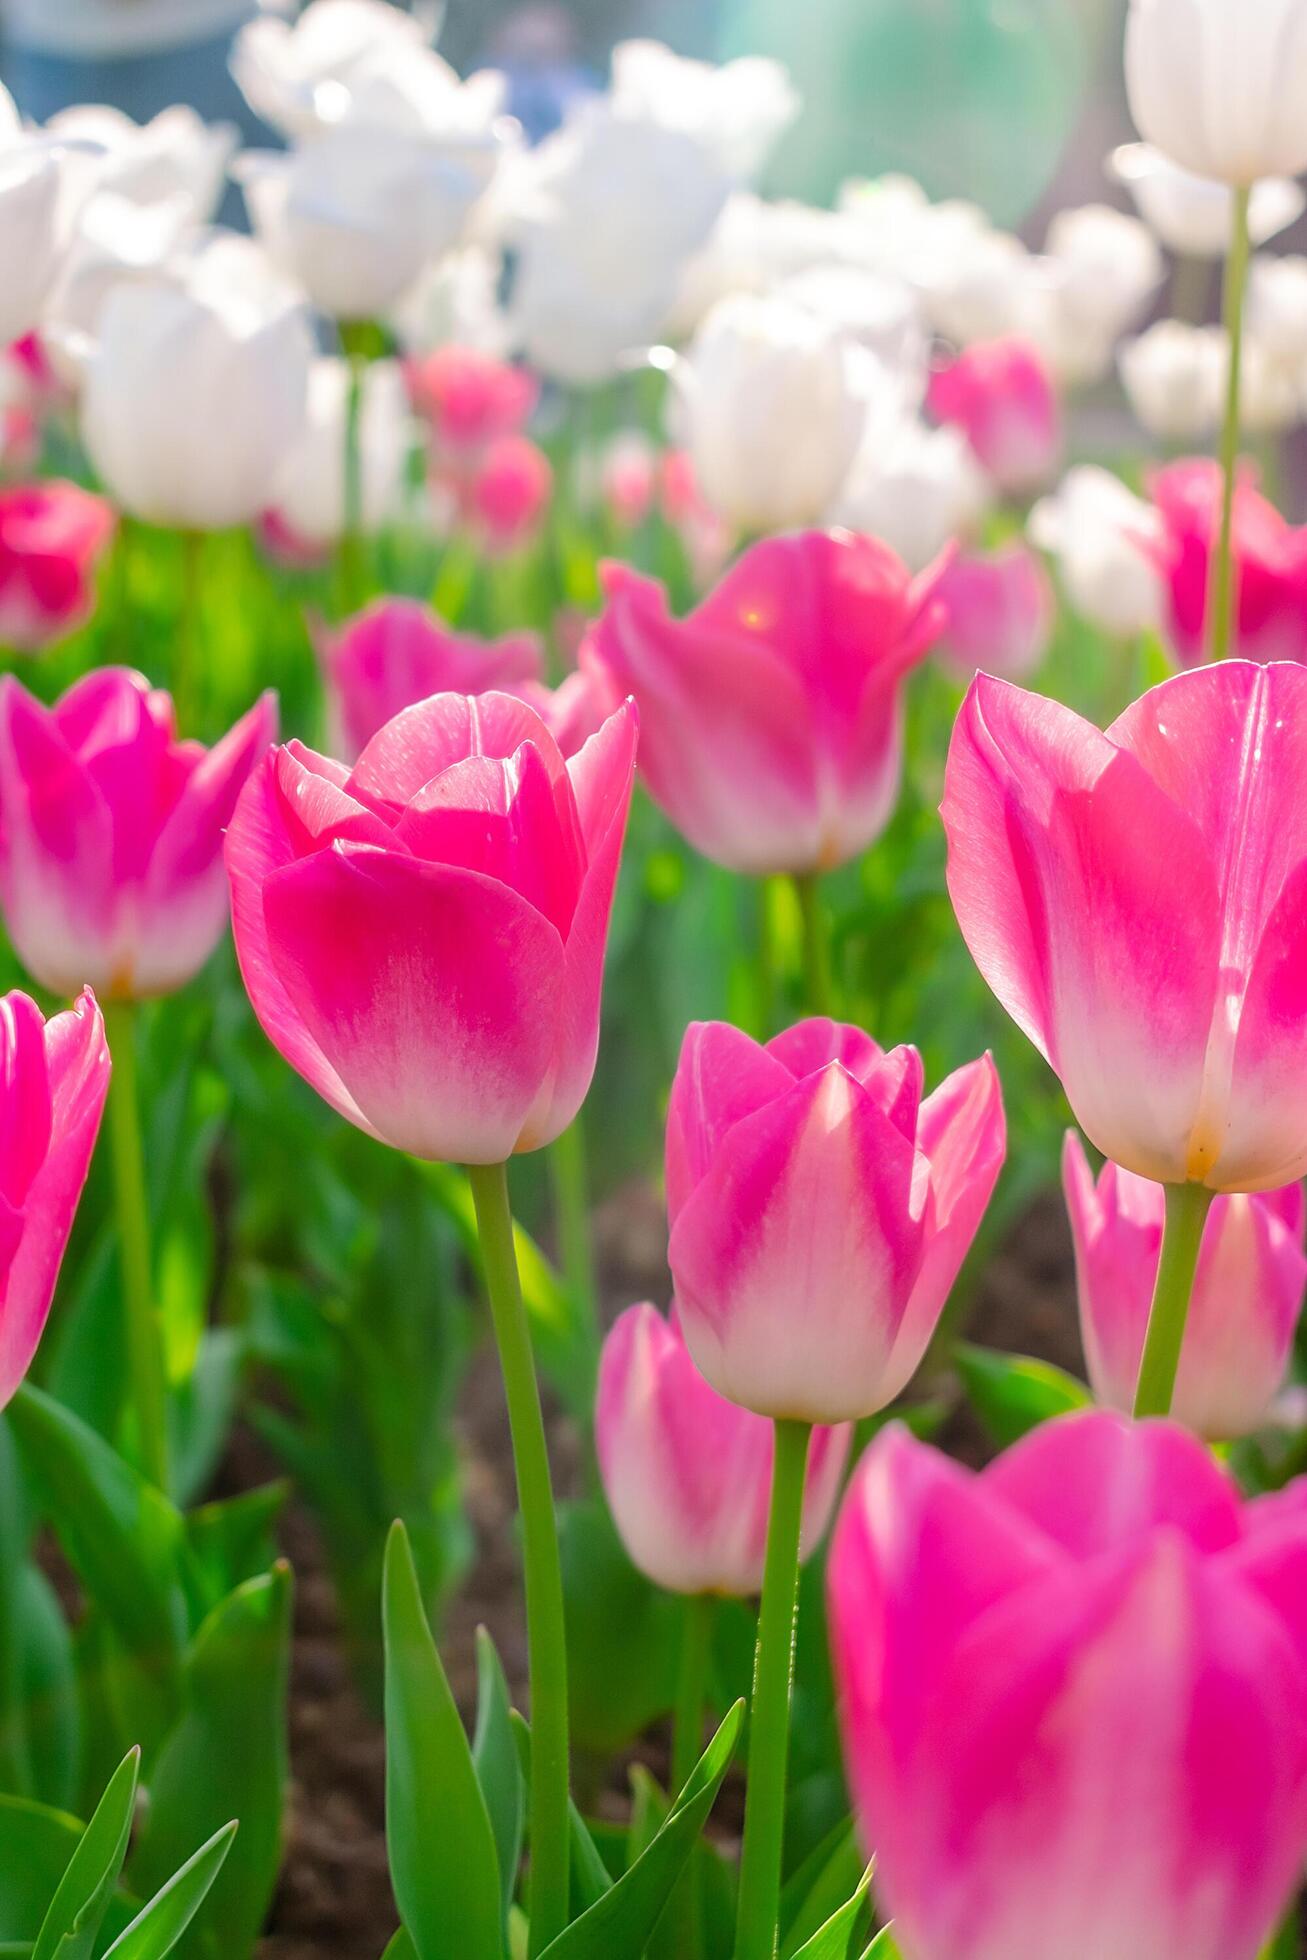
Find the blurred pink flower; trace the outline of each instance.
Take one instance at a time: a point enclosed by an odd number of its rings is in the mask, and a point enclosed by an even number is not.
[[[1014,337],[976,343],[931,375],[927,404],[935,420],[960,426],[975,456],[1000,489],[1012,496],[1023,497],[1042,487],[1055,474],[1062,454],[1062,419],[1056,389],[1043,359],[1034,346]]]
[[[24,653],[36,652],[69,634],[90,617],[96,601],[95,570],[113,535],[116,520],[111,506],[102,498],[69,482],[48,481],[0,489],[0,642]]]
[[[991,553],[961,553],[945,566],[936,593],[947,613],[947,622],[936,648],[936,656],[965,679],[979,670],[1015,680],[1027,677],[1041,665],[1050,645],[1055,619],[1055,602],[1051,583],[1039,557],[1019,540]]]
[[[1307,530],[1292,527],[1256,489],[1255,472],[1246,468],[1236,486],[1233,538],[1236,596],[1234,651],[1245,659],[1307,661]],[[1212,543],[1219,524],[1222,477],[1219,465],[1209,459],[1190,459],[1169,465],[1153,473],[1149,487],[1162,527],[1161,539],[1149,540],[1147,550],[1168,588],[1164,631],[1178,661],[1191,667],[1205,660]]]
[[[473,347],[447,345],[407,362],[405,368],[411,398],[418,411],[427,418],[439,447],[450,457],[467,460],[500,438],[521,434],[533,414],[539,395],[539,381],[528,370]]]
[[[488,551],[497,556],[508,555],[530,543],[541,527],[553,493],[553,472],[545,452],[525,436],[513,435],[498,438],[480,455],[466,489],[465,511],[470,528]]]

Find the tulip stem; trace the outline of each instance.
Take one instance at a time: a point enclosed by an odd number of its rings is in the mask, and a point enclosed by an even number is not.
[[[831,1013],[832,984],[828,920],[817,873],[794,874],[792,881],[801,914],[804,982],[804,1007],[810,1015],[825,1016]]]
[[[567,1289],[595,1349],[598,1345],[597,1290],[593,1247],[589,1214],[587,1155],[580,1115],[553,1143],[548,1153],[560,1261]]]
[[[794,1663],[800,1546],[805,1483],[812,1428],[807,1422],[776,1420],[772,1489],[752,1697],[747,1789],[734,1960],[774,1960],[778,1934],[789,1730]]]
[[[712,1595],[701,1594],[686,1599],[674,1714],[670,1783],[670,1793],[674,1796],[683,1788],[699,1759],[702,1749],[703,1715],[710,1666],[716,1602]]]
[[[181,602],[172,678],[172,694],[178,734],[189,737],[198,733],[195,724],[197,714],[203,658],[202,627],[204,533],[188,529],[181,534]]]
[[[1205,1225],[1214,1193],[1202,1185],[1188,1183],[1166,1185],[1166,1211],[1160,1258],[1133,1409],[1136,1417],[1169,1415],[1180,1360],[1189,1307]]]
[[[1210,576],[1210,615],[1209,648],[1211,661],[1223,660],[1230,654],[1237,603],[1233,549],[1233,520],[1239,456],[1241,375],[1245,298],[1250,252],[1249,210],[1250,191],[1246,188],[1234,191],[1232,233],[1224,280],[1224,320],[1228,341],[1229,365],[1220,451],[1222,486],[1219,538]]]
[[[168,1490],[168,1461],[165,1376],[161,1334],[153,1294],[149,1215],[141,1127],[137,1061],[137,1007],[132,1001],[106,1001],[102,1009],[113,1064],[108,1103],[108,1129],[114,1182],[130,1388],[137,1429],[136,1439],[140,1468],[160,1490]]]
[[[546,1436],[516,1257],[505,1164],[467,1169],[475,1205],[487,1288],[505,1388],[522,1525],[531,1699],[531,1793],[530,1797],[529,1954],[534,1957],[565,1929],[569,1904],[569,1839],[568,1678],[561,1563]]]
[[[342,529],[339,548],[338,565],[341,611],[346,617],[360,608],[364,600],[366,583],[363,556],[363,504],[361,428],[367,355],[356,327],[343,325],[341,331],[347,369],[347,388],[344,432]]]

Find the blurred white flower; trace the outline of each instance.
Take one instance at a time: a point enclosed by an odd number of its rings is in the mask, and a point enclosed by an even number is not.
[[[148,521],[205,531],[249,523],[265,505],[272,475],[303,426],[312,341],[297,295],[271,269],[256,244],[232,234],[213,232],[200,248],[149,279],[118,285],[108,296],[99,317],[96,343],[87,359],[81,405],[82,439],[97,473],[123,508]]]
[[[55,277],[79,205],[88,189],[90,157],[69,150],[67,140],[25,129],[12,96],[0,84],[0,262],[4,267],[0,285],[0,345],[26,335],[37,323],[42,305]]]
[[[1020,297],[1029,273],[1030,255],[1018,237],[995,229],[966,205],[931,207],[936,214],[914,252],[908,257],[904,272],[922,294],[928,318],[937,332],[960,346],[1002,338],[1012,332],[1019,316]]]
[[[1283,434],[1303,420],[1303,366],[1301,355],[1286,358],[1252,332],[1244,332],[1240,373],[1240,422],[1243,433],[1254,436]],[[1228,337],[1222,332],[1222,386],[1224,390],[1228,376]]]
[[[116,108],[105,105],[79,105],[59,112],[45,125],[49,134],[77,143],[95,146],[97,153],[89,169],[96,191],[106,191],[131,204],[141,206],[184,204],[190,221],[198,225],[211,221],[223,194],[227,167],[240,139],[237,129],[231,123],[208,124],[190,107],[179,103],[141,125]]]
[[[1161,241],[1177,255],[1213,259],[1226,256],[1232,233],[1231,191],[1228,185],[1187,171],[1149,143],[1131,143],[1114,150],[1108,160],[1108,172],[1129,191],[1141,215]],[[1295,222],[1307,204],[1302,188],[1289,178],[1265,178],[1253,185],[1249,212],[1250,233],[1254,244],[1262,244]]]
[[[827,515],[832,523],[874,535],[888,543],[914,572],[924,570],[952,540],[971,538],[992,501],[994,492],[961,430],[952,426],[932,428],[913,415],[892,412],[868,417],[863,439],[847,478]]]
[[[777,140],[800,112],[800,100],[782,63],[763,57],[744,57],[720,65],[680,57],[665,45],[654,40],[630,40],[613,48],[611,102],[615,114],[653,123],[697,138],[715,155],[725,173],[744,182],[756,176]]]
[[[775,289],[776,297],[798,304],[869,352],[900,385],[903,403],[918,407],[925,396],[928,364],[928,345],[920,301],[907,283],[890,275],[835,264],[814,266],[780,283]]]
[[[1247,302],[1247,331],[1267,352],[1285,361],[1307,360],[1307,256],[1258,254],[1251,262]]]
[[[866,266],[857,226],[843,215],[794,200],[766,200],[747,190],[732,192],[703,245],[684,264],[665,331],[675,339],[691,333],[715,301],[740,293],[766,293],[796,274],[819,268]]]
[[[323,122],[339,118],[343,96],[362,82],[393,70],[425,52],[429,36],[425,21],[384,0],[313,0],[293,22],[264,11],[240,30],[233,41],[230,69],[251,107],[269,125],[289,136],[311,135]]]
[[[349,364],[337,357],[322,357],[313,363],[308,382],[306,418],[298,437],[277,468],[267,502],[297,538],[311,545],[327,545],[339,539],[345,524],[345,433],[349,388]],[[364,532],[376,532],[395,516],[402,504],[408,458],[413,438],[413,420],[401,368],[395,361],[376,361],[364,369],[359,426],[359,448],[361,519]]]
[[[79,386],[83,364],[97,337],[101,312],[110,295],[121,285],[157,276],[194,230],[192,205],[186,195],[142,205],[110,189],[95,193],[80,210],[41,311],[39,326],[43,340],[58,378],[70,389]]]
[[[1077,613],[1115,638],[1126,641],[1161,625],[1164,587],[1148,547],[1161,544],[1163,528],[1160,515],[1107,469],[1081,465],[1068,472],[1056,492],[1034,505],[1027,530],[1033,544],[1055,559],[1067,596]]]
[[[1235,187],[1248,187],[1261,178],[1298,176],[1307,166],[1307,10],[1300,0],[1258,0],[1250,6],[1233,0],[1131,0],[1126,31],[1125,60],[1127,89],[1132,115],[1140,135],[1185,169]]]
[[[1220,422],[1227,360],[1224,334],[1220,328],[1198,327],[1176,320],[1163,320],[1138,337],[1123,342],[1118,351],[1118,368],[1131,408],[1142,426],[1151,434],[1166,441],[1193,442],[1209,436]]]
[[[419,357],[442,345],[456,345],[503,357],[511,345],[509,324],[499,298],[504,265],[500,253],[480,244],[467,244],[432,260],[390,315],[390,323],[404,351]]]

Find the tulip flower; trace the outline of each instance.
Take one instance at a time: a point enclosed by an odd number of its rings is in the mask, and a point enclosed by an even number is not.
[[[902,678],[925,654],[944,622],[935,573],[913,580],[893,553],[873,539],[844,533],[809,533],[757,543],[744,553],[706,600],[683,621],[671,617],[662,586],[621,565],[602,568],[606,608],[591,640],[593,657],[642,708],[641,768],[652,796],[697,850],[731,869],[756,874],[817,871],[839,865],[868,847],[892,815],[901,776]]]
[[[669,1318],[645,1303],[624,1311],[606,1338],[601,1359],[596,1417],[596,1445],[605,1493],[619,1533],[634,1564],[658,1585],[679,1593],[748,1596],[761,1590],[774,1450],[772,1424],[716,1394],[691,1361],[675,1306]],[[814,1431],[809,1460],[802,1530],[802,1555],[806,1557],[824,1534],[839,1490],[851,1438],[849,1426]]]
[[[1219,328],[1162,319],[1138,337],[1124,341],[1118,350],[1118,369],[1130,407],[1143,429],[1163,442],[1190,443],[1208,440],[1220,423],[1228,358],[1227,341]]]
[[[1260,179],[1298,177],[1307,167],[1307,20],[1297,0],[1265,0],[1250,10],[1231,6],[1228,0],[1131,0],[1125,44],[1126,83],[1131,113],[1141,136],[1176,164],[1198,176],[1246,191]]]
[[[95,570],[113,534],[115,519],[108,502],[70,482],[49,481],[0,490],[0,642],[21,652],[35,652],[71,633],[89,617],[95,604]]]
[[[1202,1444],[1176,1427],[1090,1411],[1044,1425],[978,1476],[892,1427],[874,1442],[856,1473],[837,1525],[827,1579],[844,1754],[866,1845],[875,1855],[878,1899],[911,1960],[1256,1960],[1299,1879],[1307,1843],[1307,1506],[1290,1495],[1244,1503]]]
[[[1066,595],[1077,612],[1115,639],[1126,642],[1160,625],[1163,607],[1162,580],[1153,560],[1162,529],[1160,515],[1110,472],[1088,465],[1071,469],[1055,492],[1032,509],[1027,531],[1033,543],[1054,557]]]
[[[223,834],[245,780],[276,731],[275,698],[268,694],[211,750],[176,738],[171,698],[128,669],[106,667],[80,679],[51,709],[40,704],[12,677],[0,682],[0,907],[19,958],[45,989],[68,997],[90,983],[106,1002],[170,993],[185,984],[209,958],[227,922],[228,904],[222,857]]]
[[[392,1146],[429,1159],[489,1165],[552,1141],[572,1121],[588,1088],[595,1060],[604,946],[633,775],[637,718],[630,706],[620,709],[568,765],[535,711],[504,694],[442,694],[402,712],[369,741],[352,771],[294,743],[270,751],[241,798],[226,841],[237,953],[255,1011],[275,1047],[340,1114]]]
[[[1307,1280],[1302,1185],[1294,1184],[1278,1191],[1218,1198],[1207,1217],[1172,1404],[1172,1415],[1203,1436],[1222,1441],[1258,1429],[1285,1375]],[[1063,1154],[1063,1182],[1075,1247],[1081,1330],[1090,1379],[1097,1401],[1129,1413],[1133,1404],[1161,1250],[1165,1205],[1163,1188],[1109,1163],[1095,1183],[1078,1136],[1069,1132]]]
[[[992,553],[958,555],[946,566],[936,591],[947,613],[947,623],[936,650],[941,661],[968,680],[977,669],[1020,679],[1038,668],[1048,651],[1054,623],[1054,600],[1048,577],[1039,559],[1020,541]]]
[[[1202,1184],[1214,1191],[1274,1190],[1307,1171],[1307,1099],[1302,1078],[1307,1002],[1300,985],[1307,841],[1299,842],[1300,753],[1307,740],[1307,668],[1239,661],[1196,669],[1149,691],[1103,733],[1064,707],[981,675],[972,683],[950,746],[942,811],[949,840],[948,886],[966,942],[996,996],[1058,1072],[1080,1126],[1104,1155],[1153,1182]]]
[[[906,1384],[920,1361],[987,1204],[1003,1161],[1005,1132],[998,1078],[988,1056],[959,1070],[923,1101],[922,1060],[911,1047],[884,1053],[865,1033],[827,1020],[809,1020],[762,1046],[727,1024],[693,1024],[685,1038],[669,1104],[666,1156],[671,1265],[685,1340],[695,1363],[719,1394],[761,1414],[792,1421],[831,1422],[862,1418],[885,1406]]]
[[[691,133],[717,156],[722,166],[735,179],[756,177],[778,139],[799,113],[801,102],[782,63],[765,57],[745,56],[720,64],[684,58],[656,40],[643,39],[620,42],[612,51],[612,104],[618,117],[647,118],[658,125]]]
[[[89,167],[96,191],[107,191],[140,207],[179,203],[189,224],[212,223],[225,188],[227,166],[239,142],[239,131],[230,123],[207,124],[188,104],[176,103],[141,125],[120,110],[103,103],[87,103],[60,110],[46,124],[47,133],[92,152]]]
[[[0,242],[7,274],[0,288],[0,346],[29,334],[38,324],[66,242],[67,221],[74,194],[65,146],[56,139],[25,129],[18,108],[8,90],[0,84]]]
[[[1017,313],[1023,330],[1040,349],[1056,381],[1067,387],[1092,385],[1110,371],[1113,350],[1120,337],[1148,310],[1163,276],[1164,258],[1148,228],[1137,219],[1098,203],[1057,212],[1047,230],[1043,271],[1023,284]]]
[[[1237,481],[1233,503],[1232,544],[1237,593],[1233,646],[1238,656],[1255,661],[1301,660],[1307,652],[1307,532],[1290,526],[1275,507],[1258,493],[1251,471]],[[1219,532],[1222,479],[1218,465],[1204,458],[1177,462],[1154,473],[1149,486],[1162,529],[1150,552],[1167,589],[1164,633],[1178,661],[1190,667],[1205,657],[1209,639],[1209,608],[1213,543]]]
[[[359,78],[419,61],[427,51],[428,32],[420,20],[385,0],[312,0],[293,22],[267,12],[248,22],[235,37],[231,59],[232,72],[252,109],[260,118],[287,135],[301,137],[315,133],[323,117],[338,113]]]
[[[543,522],[553,490],[553,470],[543,450],[525,436],[503,436],[489,446],[479,460],[466,490],[466,513],[469,527],[488,552],[499,557],[521,549],[531,542]]]
[[[1210,260],[1221,259],[1228,251],[1232,232],[1233,202],[1230,186],[1182,169],[1150,144],[1134,143],[1118,147],[1108,160],[1109,173],[1128,190],[1140,213],[1161,242],[1179,256]],[[1249,220],[1251,241],[1260,246],[1295,222],[1307,204],[1302,188],[1288,178],[1263,178],[1252,187]]]
[[[924,572],[951,544],[971,541],[994,500],[994,488],[980,466],[960,428],[931,428],[917,415],[901,413],[873,417],[829,516],[835,524],[879,539],[893,550],[913,573]]]
[[[521,685],[539,680],[542,655],[537,635],[527,632],[510,633],[494,641],[452,631],[432,610],[416,600],[394,597],[378,599],[337,629],[320,628],[317,638],[341,753],[353,764],[376,733],[402,710],[441,692],[478,695],[493,691],[516,693]]]
[[[44,1019],[34,1001],[16,990],[0,999],[0,1071],[4,1083],[0,1122],[0,1410],[9,1401],[28,1370],[48,1316],[57,1276],[93,1151],[109,1084],[110,1062],[102,1019],[92,994],[83,992],[73,1009]]]
[[[1005,493],[1020,496],[1040,487],[1055,473],[1062,448],[1061,412],[1048,371],[1035,347],[1015,338],[973,344],[953,362],[936,370],[929,385],[928,406],[936,421],[961,427],[979,463]]]
[[[521,434],[530,419],[539,395],[539,382],[527,370],[475,347],[445,345],[407,363],[406,376],[414,406],[429,421],[436,444],[446,455],[458,458],[474,457],[498,438]]]

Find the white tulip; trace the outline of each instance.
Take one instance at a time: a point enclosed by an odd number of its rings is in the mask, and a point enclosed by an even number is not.
[[[906,282],[889,276],[838,264],[815,266],[777,285],[776,296],[803,307],[873,355],[884,369],[899,382],[904,405],[919,406],[926,394],[928,347],[920,300]]]
[[[1249,336],[1275,357],[1289,362],[1307,360],[1307,257],[1257,254],[1250,267],[1246,320]]]
[[[1228,362],[1224,334],[1219,328],[1197,327],[1176,320],[1163,320],[1135,339],[1123,342],[1117,355],[1120,375],[1133,412],[1143,427],[1156,437],[1167,441],[1192,442],[1209,436],[1220,423]]]
[[[1180,256],[1209,259],[1223,258],[1229,249],[1232,231],[1232,195],[1229,185],[1187,171],[1150,144],[1134,143],[1118,147],[1108,159],[1108,172],[1129,191],[1140,214],[1163,244]],[[1262,244],[1295,222],[1307,204],[1302,188],[1289,178],[1264,178],[1253,185],[1249,215],[1250,235],[1254,244]]]
[[[0,345],[21,337],[36,327],[42,306],[57,272],[77,210],[90,185],[91,156],[77,152],[88,148],[26,129],[11,95],[0,84],[0,264]]]
[[[859,225],[846,216],[794,200],[766,200],[747,190],[732,192],[702,247],[685,262],[665,331],[677,340],[691,333],[714,303],[738,293],[766,293],[791,277],[813,270],[844,267],[871,270]]]
[[[252,109],[266,122],[288,136],[305,136],[339,115],[342,97],[361,80],[420,56],[429,38],[424,22],[385,0],[313,0],[293,23],[266,11],[241,29],[233,42],[230,68]]]
[[[1131,110],[1140,135],[1185,169],[1235,187],[1247,188],[1263,177],[1297,177],[1307,166],[1307,9],[1302,0],[1131,0],[1126,32],[1126,81]]]
[[[1245,332],[1240,369],[1240,424],[1244,433],[1251,436],[1280,435],[1295,427],[1303,417],[1303,382],[1301,357],[1286,357],[1251,332]],[[1229,344],[1227,336],[1222,334],[1222,384],[1228,379]]]
[[[680,131],[704,142],[730,176],[747,181],[758,173],[774,145],[799,113],[800,100],[782,63],[763,57],[744,57],[719,65],[681,57],[654,40],[633,40],[619,44],[612,53],[612,103],[615,113]]]
[[[862,442],[846,481],[828,513],[830,522],[879,537],[891,546],[913,572],[923,571],[951,541],[973,537],[993,498],[993,490],[961,431],[953,427],[931,428],[914,416],[894,412],[869,417]]]
[[[419,357],[442,345],[455,344],[503,357],[512,345],[509,324],[499,299],[504,266],[501,253],[475,242],[456,249],[431,262],[390,314],[390,323],[403,349]]]
[[[342,535],[345,523],[345,435],[349,390],[349,365],[337,356],[316,359],[309,376],[306,419],[299,437],[278,467],[268,503],[299,538],[317,546],[333,543]],[[377,361],[364,370],[359,423],[359,480],[362,529],[370,534],[380,530],[396,515],[403,501],[407,464],[413,438],[413,422],[403,375],[397,361]]]
[[[81,105],[59,112],[45,125],[49,134],[97,149],[97,155],[91,167],[96,187],[138,206],[183,203],[193,224],[210,222],[223,195],[227,167],[240,138],[234,124],[207,124],[192,108],[180,104],[166,110],[143,125],[108,105]]]
[[[144,205],[108,189],[94,194],[80,211],[41,312],[40,329],[54,369],[65,386],[74,389],[80,385],[83,365],[97,338],[100,316],[109,296],[121,285],[158,276],[193,230],[193,205],[186,195]]]
[[[976,220],[968,206],[957,205],[944,217],[945,206],[934,207],[936,215],[904,269],[922,294],[928,317],[938,333],[961,346],[1003,337],[1011,332],[1029,271],[1030,255],[1019,239]]]
[[[1110,343],[1138,321],[1163,280],[1165,265],[1157,242],[1144,224],[1105,205],[1097,204],[1061,211],[1050,224],[1044,250],[1058,279],[1059,300],[1066,317],[1086,335],[1098,334]]]
[[[1159,626],[1163,615],[1163,584],[1148,547],[1162,544],[1162,520],[1155,509],[1134,495],[1118,477],[1100,467],[1080,466],[1068,472],[1055,494],[1038,502],[1031,513],[1028,528],[1032,543],[1055,559],[1069,600],[1080,615],[1116,639],[1127,641]]]
[[[271,270],[256,245],[235,235],[216,233],[199,250],[152,278],[120,285],[110,294],[99,316],[97,342],[87,361],[81,405],[81,435],[93,465],[111,493],[127,511],[145,520],[187,529],[215,530],[247,523],[264,507],[275,470],[302,428],[313,342],[295,295]]]

